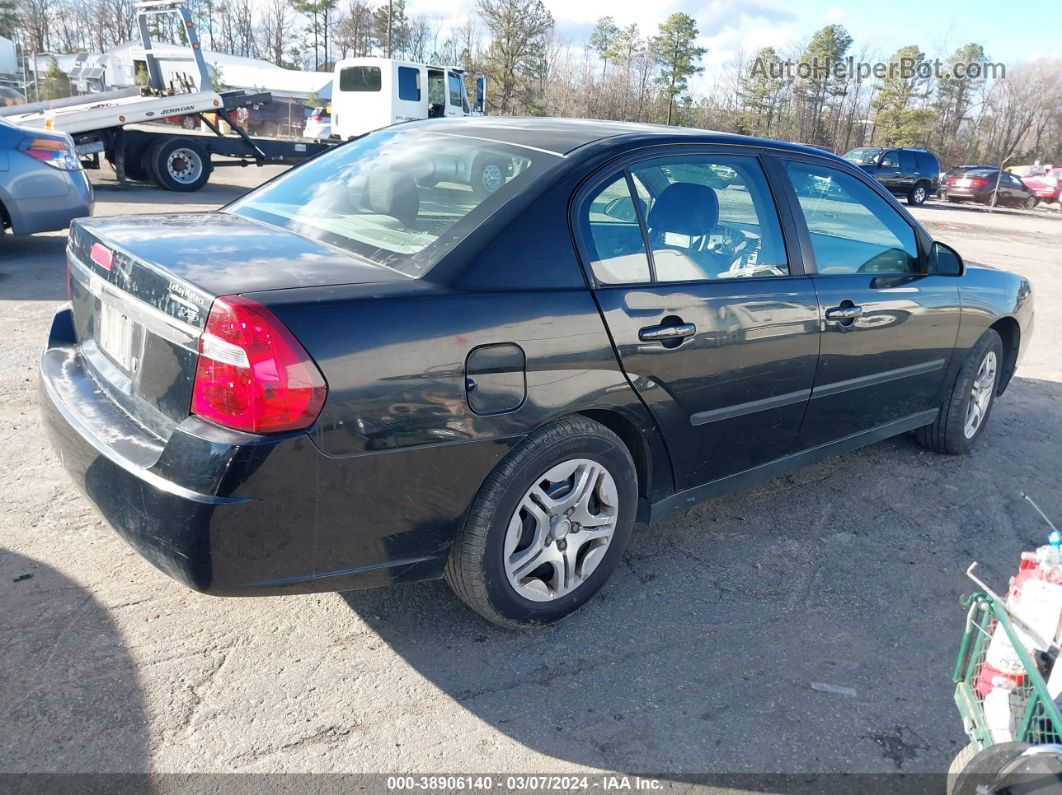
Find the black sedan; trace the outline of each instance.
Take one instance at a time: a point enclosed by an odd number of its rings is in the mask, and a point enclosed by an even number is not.
[[[933,240],[875,180],[837,156],[797,145],[706,132],[579,121],[480,118],[405,124],[349,142],[283,175],[218,212],[88,219],[75,223],[69,240],[70,302],[56,316],[41,363],[43,414],[61,461],[112,526],[153,564],[194,589],[222,596],[341,590],[444,576],[466,604],[502,626],[546,624],[570,614],[600,589],[619,562],[636,521],[655,521],[711,497],[907,431],[939,453],[965,454],[982,434],[995,398],[1006,389],[1033,327],[1030,285],[1018,275],[964,264],[957,252]],[[493,185],[471,185],[468,175],[491,168]]]
[[[990,167],[977,167],[947,177],[943,189],[945,198],[951,202],[972,201],[983,204],[995,204],[1028,209],[1034,209],[1040,200],[1034,191],[1026,186],[1023,181],[1014,175],[1007,172],[1000,172],[998,168]]]

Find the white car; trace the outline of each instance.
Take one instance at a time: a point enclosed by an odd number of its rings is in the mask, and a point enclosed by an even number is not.
[[[321,107],[315,107],[307,119],[303,131],[303,137],[313,139],[317,139],[321,140],[330,138],[332,134],[331,115],[327,108]]]

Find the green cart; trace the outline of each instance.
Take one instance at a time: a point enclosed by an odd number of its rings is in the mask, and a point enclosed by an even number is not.
[[[984,663],[992,636],[998,625],[1003,628],[1024,668],[1025,676],[1012,692],[1012,741],[1034,745],[1062,743],[1062,713],[1050,697],[1042,675],[1019,639],[1004,606],[989,594],[976,593],[964,600],[970,606],[953,676],[955,687],[954,698],[971,743],[965,752],[970,756],[997,743],[998,739],[993,737],[986,718],[983,702],[975,690],[976,681]]]

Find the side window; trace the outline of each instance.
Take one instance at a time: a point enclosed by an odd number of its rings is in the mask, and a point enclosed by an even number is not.
[[[405,101],[420,101],[421,97],[420,80],[420,73],[419,69],[402,66],[398,66],[398,75],[399,99]]]
[[[851,175],[828,167],[788,160],[786,168],[797,195],[810,234],[818,272],[823,274],[882,273],[917,273],[919,258],[914,230],[888,203],[869,187]]]
[[[645,220],[656,281],[663,282],[707,280],[788,275],[789,271],[779,220],[762,168],[755,157],[719,155],[654,160],[632,167],[636,181],[647,189]]]
[[[451,74],[448,76],[449,94],[449,101],[451,105],[459,107],[462,105],[462,89],[461,78],[457,75]]]
[[[901,169],[907,172],[913,172],[917,170],[915,154],[909,151],[902,151],[900,154],[900,159]]]
[[[932,156],[926,153],[916,153],[916,158],[919,171],[925,174],[931,174],[936,175],[939,171],[939,166]]]
[[[649,263],[634,198],[630,194],[626,177],[621,173],[604,185],[596,194],[592,194],[584,204],[584,220],[593,249],[591,253],[591,266],[596,281],[602,284],[643,283],[651,280]],[[645,200],[639,197],[644,214],[646,207]]]
[[[898,153],[895,151],[889,151],[881,158],[880,166],[884,168],[900,168],[899,164]]]

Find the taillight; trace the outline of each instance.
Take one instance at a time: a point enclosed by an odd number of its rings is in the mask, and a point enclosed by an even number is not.
[[[72,171],[81,169],[81,164],[72,145],[69,140],[61,138],[41,136],[37,136],[24,139],[18,147],[22,152],[51,166],[58,169]]]
[[[212,303],[204,332],[199,339],[199,355],[191,405],[192,413],[227,427],[257,433],[303,430],[317,419],[327,394],[327,385],[318,368],[294,335],[266,308],[240,296],[221,296]]]
[[[952,177],[947,179],[947,184],[951,185],[955,185],[958,181],[958,177]]]
[[[987,184],[987,180],[980,178],[971,178],[969,181],[969,185],[973,187],[978,187],[983,186]]]

